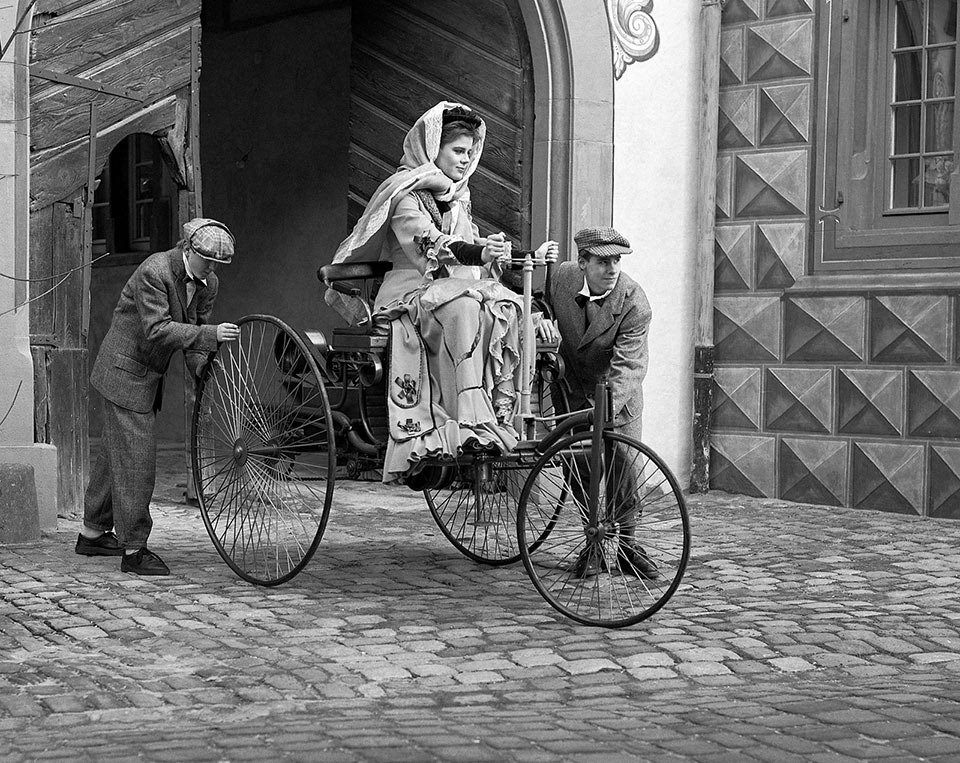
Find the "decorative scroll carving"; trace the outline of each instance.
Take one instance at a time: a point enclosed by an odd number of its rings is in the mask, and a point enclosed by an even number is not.
[[[629,63],[646,60],[656,53],[659,43],[659,32],[651,14],[654,0],[605,0],[613,37],[615,78],[620,79]]]

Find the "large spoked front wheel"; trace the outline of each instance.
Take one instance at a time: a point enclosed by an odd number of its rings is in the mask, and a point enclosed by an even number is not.
[[[641,442],[606,429],[602,434],[597,509],[591,518],[590,492],[592,432],[576,433],[552,445],[534,466],[521,494],[518,509],[518,538],[521,557],[534,584],[546,600],[561,613],[584,624],[622,628],[639,622],[657,612],[677,590],[688,560],[690,544],[688,515],[682,493],[674,476],[658,456]],[[530,538],[542,541],[530,545]]]
[[[323,534],[332,501],[335,473],[335,449],[329,404],[318,364],[302,338],[281,320],[268,315],[252,315],[239,320],[240,336],[236,341],[222,344],[205,368],[199,383],[193,418],[192,449],[194,476],[203,521],[219,554],[241,578],[260,585],[276,585],[291,579],[309,562]]]

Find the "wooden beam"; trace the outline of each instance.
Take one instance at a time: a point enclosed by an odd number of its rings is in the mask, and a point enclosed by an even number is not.
[[[84,203],[82,258],[83,270],[81,302],[81,345],[85,347],[89,330],[92,245],[93,211],[97,170],[97,137],[98,127],[97,123],[98,113],[96,103],[90,103],[90,128],[88,148],[87,182]]]
[[[189,165],[192,171],[188,172],[188,186],[193,192],[193,209],[188,212],[188,217],[202,217],[202,178],[200,162],[200,95],[199,88],[201,27],[196,23],[191,29],[191,52],[190,103],[188,115],[188,138],[190,153]],[[188,366],[184,364],[183,374],[184,384],[184,449],[185,469],[187,477],[183,501],[191,505],[199,505],[195,483],[191,451],[193,412],[195,404],[195,381],[191,376]],[[188,218],[181,217],[177,224],[182,225]]]
[[[696,263],[696,289],[693,442],[693,461],[690,480],[690,492],[707,492],[709,488],[709,466],[714,357],[713,310],[715,268],[715,217],[717,170],[721,12],[725,0],[702,0],[700,15],[701,49],[701,85],[699,159],[698,249]]]
[[[191,29],[190,103],[189,122],[189,140],[191,152],[192,169],[190,186],[195,198],[193,216],[202,217],[202,186],[200,156],[200,89],[199,85],[200,67],[200,43],[201,29],[199,24],[195,24]]]
[[[142,102],[143,98],[129,93],[129,91],[96,81],[46,69],[32,64],[29,68],[30,76],[97,92],[113,95],[138,102]]]

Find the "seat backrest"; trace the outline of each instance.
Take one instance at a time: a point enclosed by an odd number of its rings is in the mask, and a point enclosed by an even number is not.
[[[361,299],[368,319],[355,326],[334,329],[334,335],[360,335],[369,334],[382,336],[388,333],[389,322],[371,315],[375,297],[384,276],[393,267],[391,262],[360,262],[350,263],[328,264],[320,267],[317,272],[318,277],[329,288],[348,296]]]
[[[328,285],[344,281],[361,280],[376,278],[382,278],[392,267],[392,263],[379,261],[375,262],[343,263],[322,265],[317,272],[318,278]]]

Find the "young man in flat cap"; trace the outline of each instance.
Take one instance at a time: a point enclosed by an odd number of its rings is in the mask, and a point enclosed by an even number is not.
[[[232,262],[235,240],[225,225],[209,218],[195,218],[183,225],[183,238],[174,249],[151,255],[140,264],[124,287],[92,370],[91,384],[104,398],[103,447],[91,474],[84,501],[84,518],[75,551],[86,556],[122,556],[121,571],[144,575],[168,575],[170,571],[158,555],[146,547],[152,524],[149,506],[155,483],[156,462],[155,417],[161,406],[163,379],[173,352],[184,351],[187,366],[196,378],[207,356],[222,342],[236,339],[240,330],[232,323],[207,325],[218,290],[217,266]]]
[[[591,227],[579,231],[574,238],[579,251],[577,262],[563,262],[552,271],[550,299],[561,337],[560,352],[564,362],[570,409],[576,410],[591,406],[598,381],[606,375],[612,393],[614,430],[637,440],[641,440],[642,386],[648,363],[648,329],[651,319],[651,309],[642,288],[621,270],[621,257],[631,254],[632,250],[626,238],[611,227]],[[638,475],[635,469],[617,470],[626,473],[616,497],[622,532],[617,561],[620,573],[651,579],[658,576],[657,567],[634,538],[637,511]],[[591,554],[589,545],[574,565],[573,573],[581,578],[598,574],[603,561]]]

